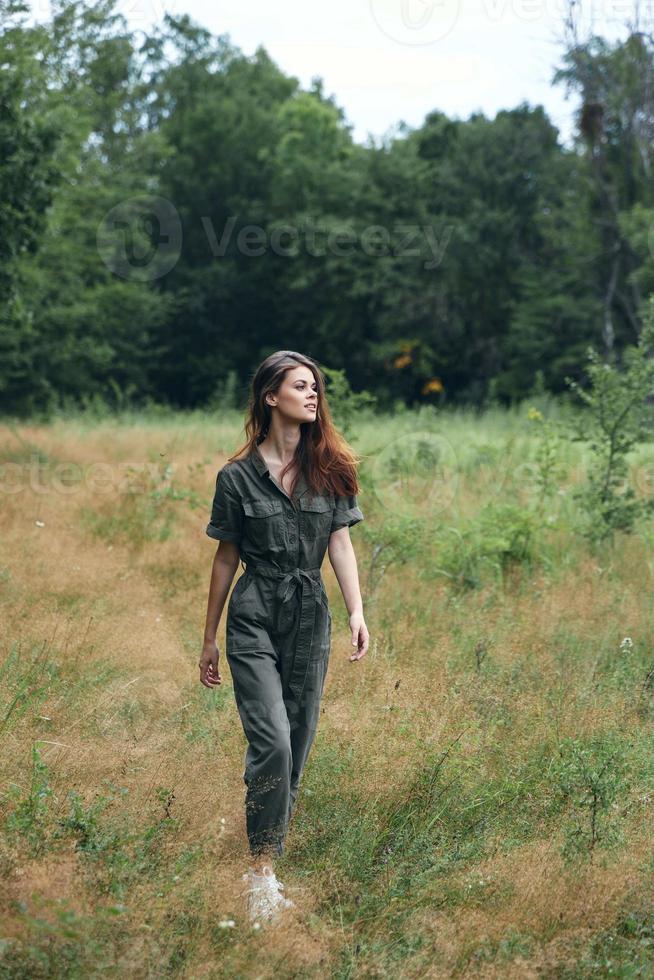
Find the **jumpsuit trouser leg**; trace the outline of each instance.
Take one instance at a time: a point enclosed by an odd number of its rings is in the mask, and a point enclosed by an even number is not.
[[[245,756],[244,781],[247,787],[245,803],[247,832],[251,854],[255,855],[267,848],[282,855],[289,821],[295,807],[301,776],[315,736],[327,662],[310,672],[300,704],[284,697],[282,678],[277,657],[269,652],[229,652],[228,659],[233,680],[236,703],[248,744]]]

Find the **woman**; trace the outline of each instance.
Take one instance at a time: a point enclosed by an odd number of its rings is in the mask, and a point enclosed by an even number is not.
[[[236,703],[248,744],[245,756],[246,824],[252,864],[244,878],[249,886],[250,917],[271,919],[292,903],[282,895],[283,884],[275,876],[273,860],[282,854],[289,821],[295,805],[300,780],[315,734],[330,651],[331,614],[320,570],[327,549],[348,610],[352,645],[358,648],[348,659],[357,662],[366,654],[370,638],[364,621],[357,566],[348,528],[364,519],[357,502],[356,458],[333,425],[325,397],[324,378],[315,360],[294,351],[279,351],[263,360],[253,379],[244,445],[218,472],[210,523],[205,532],[220,543],[213,561],[200,670],[201,683],[210,688],[221,683],[215,632],[240,558],[247,564],[229,599],[226,627],[226,654],[232,675]]]

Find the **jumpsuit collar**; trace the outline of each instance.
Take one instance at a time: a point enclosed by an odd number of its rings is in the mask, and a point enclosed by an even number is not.
[[[251,453],[251,459],[255,468],[260,475],[263,475],[268,472],[268,467],[262,455],[256,446]]]
[[[251,460],[257,472],[262,476],[269,473],[268,467],[258,447],[256,445],[251,454]],[[309,489],[303,474],[300,472],[296,486],[294,497],[300,497]],[[273,481],[277,486],[276,481]]]

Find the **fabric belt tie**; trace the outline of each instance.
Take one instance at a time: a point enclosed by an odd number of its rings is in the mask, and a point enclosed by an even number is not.
[[[314,639],[317,604],[321,601],[322,591],[321,567],[307,568],[279,569],[275,564],[259,562],[255,563],[248,562],[245,568],[245,572],[278,581],[274,599],[275,608],[273,622],[275,632],[281,635],[288,633],[293,625],[293,601],[299,586],[301,590],[300,611],[300,620],[296,641],[289,687],[296,699],[300,702],[307,676]]]

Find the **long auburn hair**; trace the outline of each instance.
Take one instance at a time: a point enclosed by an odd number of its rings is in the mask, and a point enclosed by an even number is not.
[[[301,472],[310,490],[315,494],[352,495],[360,492],[356,469],[359,458],[334,426],[325,392],[325,378],[316,361],[310,357],[294,351],[277,351],[263,360],[252,378],[245,426],[246,442],[228,461],[247,457],[267,435],[271,419],[271,407],[265,402],[266,394],[278,391],[288,370],[303,364],[312,371],[317,385],[318,406],[315,419],[300,424],[300,438],[293,458],[280,472],[280,483],[287,470],[297,463],[298,476]],[[297,474],[292,489],[297,482]]]

